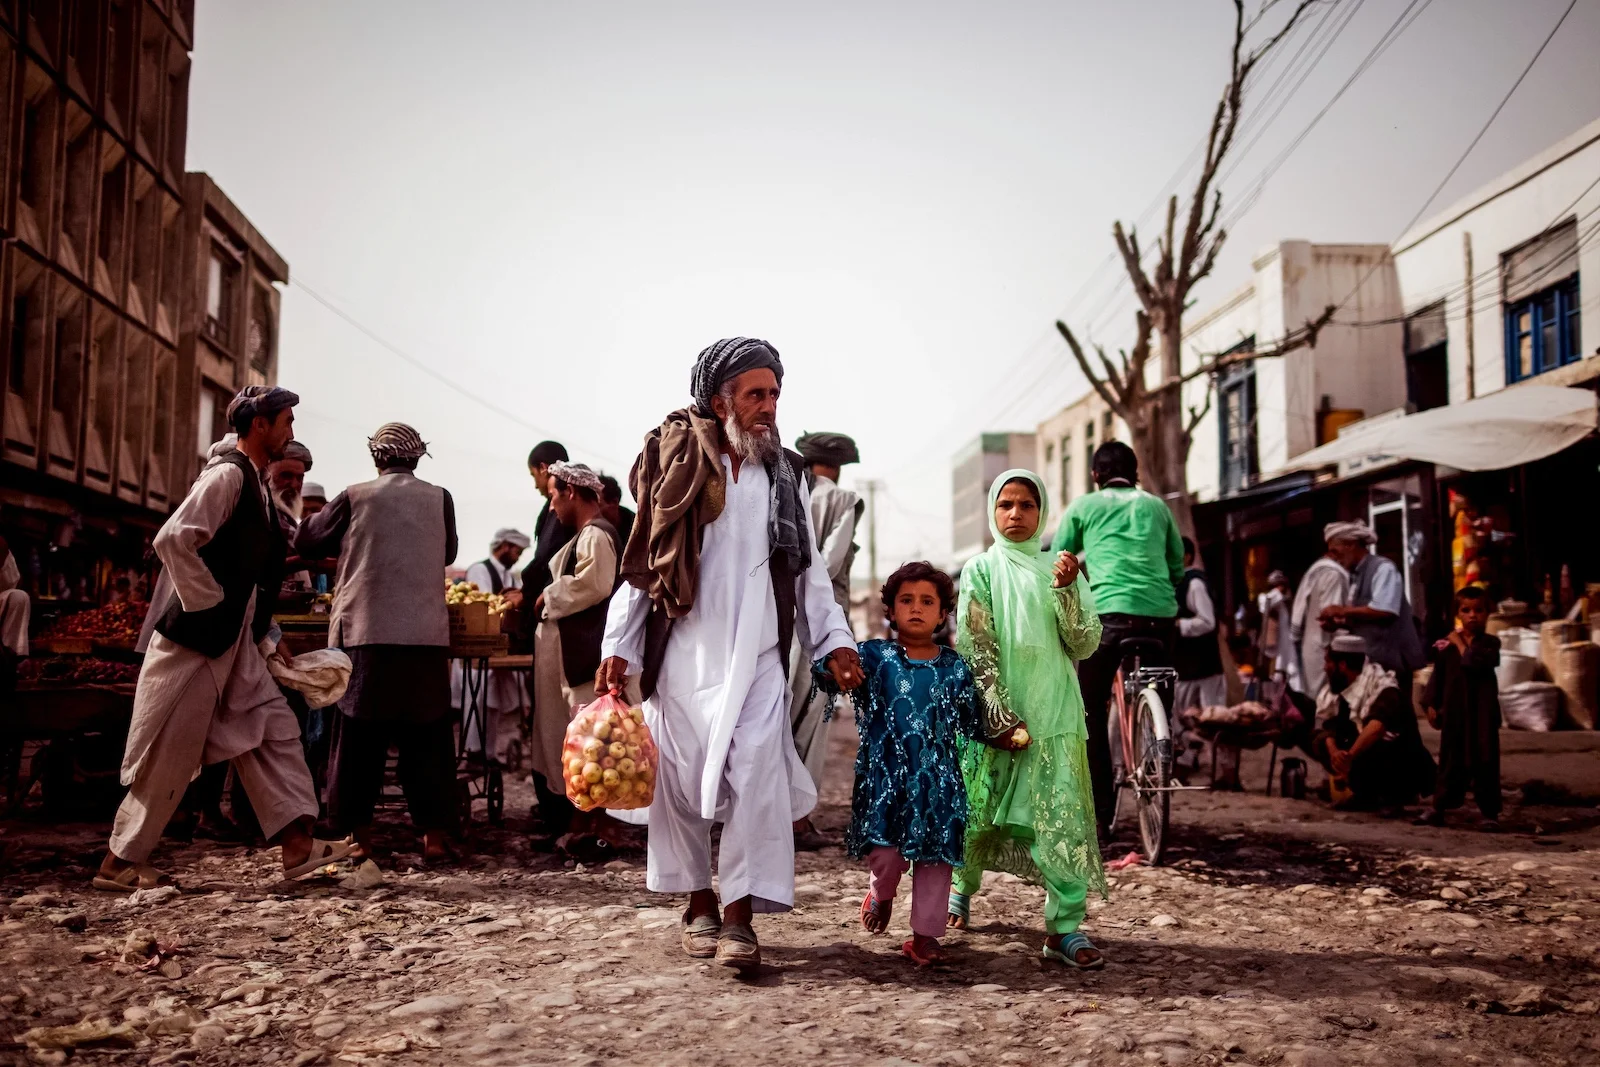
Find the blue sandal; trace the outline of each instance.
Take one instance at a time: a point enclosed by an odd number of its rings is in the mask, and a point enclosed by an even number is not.
[[[949,898],[948,909],[949,916],[959,919],[961,924],[954,928],[965,929],[970,925],[970,906],[971,896],[952,891]]]
[[[1053,949],[1047,941],[1042,950],[1042,957],[1046,960],[1065,964],[1075,969],[1086,970],[1095,970],[1104,967],[1104,956],[1100,949],[1080,930],[1064,935],[1059,949]],[[1075,958],[1077,953],[1086,949],[1098,954],[1091,963],[1079,963]]]

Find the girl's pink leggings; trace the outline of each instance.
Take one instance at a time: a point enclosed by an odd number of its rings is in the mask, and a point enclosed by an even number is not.
[[[911,929],[917,935],[938,938],[945,934],[953,870],[950,864],[918,861],[912,870]],[[893,902],[901,878],[913,864],[901,856],[895,848],[879,845],[866,856],[871,871],[870,890],[875,900]]]

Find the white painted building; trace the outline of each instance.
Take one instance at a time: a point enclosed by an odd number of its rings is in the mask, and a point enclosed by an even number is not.
[[[1600,324],[1596,320],[1600,275],[1600,123],[1599,119],[1419,225],[1394,244],[1394,256],[1407,319],[1403,345],[1413,401],[1417,409],[1464,401],[1524,380],[1567,386],[1599,375]],[[1587,299],[1581,294],[1579,277],[1590,278]]]
[[[1091,471],[1093,452],[1105,441],[1116,439],[1127,440],[1125,427],[1099,395],[1092,390],[1039,424],[1035,433],[1036,451],[1033,469],[1044,478],[1051,503],[1050,525],[1057,523],[1071,500],[1093,490]]]
[[[1007,469],[1029,468],[1035,457],[1035,435],[1030,433],[1002,433],[982,433],[952,458],[952,553],[954,566],[959,568],[966,560],[984,551],[993,541],[989,526],[987,495],[992,481]]]
[[[1253,262],[1255,278],[1219,305],[1190,319],[1185,332],[1184,371],[1224,353],[1269,350],[1334,304],[1344,307],[1319,334],[1316,346],[1299,348],[1285,356],[1240,363],[1219,376],[1209,411],[1195,429],[1188,464],[1188,485],[1197,502],[1212,501],[1250,486],[1294,456],[1318,445],[1338,422],[1404,407],[1407,398],[1404,365],[1397,357],[1401,346],[1400,293],[1388,247],[1380,245],[1317,244],[1290,239],[1264,251]],[[1185,386],[1185,408],[1203,409],[1211,385],[1203,376]]]

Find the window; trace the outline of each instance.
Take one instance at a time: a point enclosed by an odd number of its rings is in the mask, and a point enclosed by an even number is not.
[[[230,349],[233,345],[232,328],[239,267],[232,257],[213,244],[208,265],[206,302],[207,332],[217,342]]]
[[[1407,316],[1404,326],[1404,349],[1405,353],[1408,403],[1414,411],[1422,411],[1449,405],[1446,315],[1444,302],[1440,301]]]
[[[1109,410],[1103,413],[1101,439],[1103,441],[1109,441],[1114,439],[1114,413]]]
[[[273,325],[275,318],[272,309],[272,300],[268,290],[258,284],[252,287],[251,314],[247,333],[246,350],[248,362],[253,369],[265,375],[271,368],[274,348]]]
[[[1256,422],[1256,375],[1253,361],[1235,364],[1224,372],[1218,385],[1219,421],[1221,436],[1221,492],[1225,494],[1237,492],[1253,484],[1259,473],[1259,456]],[[1253,338],[1231,351],[1253,351]]]
[[[1060,506],[1064,508],[1067,503],[1072,499],[1072,486],[1071,481],[1072,463],[1071,440],[1070,436],[1062,436],[1060,443],[1060,463],[1061,493]]]
[[[1581,356],[1579,278],[1575,274],[1560,283],[1506,307],[1507,352],[1507,381],[1511,382],[1523,380],[1578,360]]]

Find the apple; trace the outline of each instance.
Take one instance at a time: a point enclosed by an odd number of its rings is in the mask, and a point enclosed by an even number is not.
[[[642,707],[634,707],[629,710],[630,717],[637,723],[643,724],[645,717]]]
[[[609,798],[609,792],[605,785],[595,785],[590,788],[588,795],[589,799],[596,805],[604,805]]]
[[[638,760],[642,750],[640,745],[635,743],[630,743],[625,745],[625,754],[628,759]]]
[[[608,788],[614,788],[618,786],[621,781],[621,777],[615,769],[605,769],[602,775],[602,783]]]
[[[636,774],[637,764],[633,759],[628,758],[624,758],[618,761],[617,768],[618,772],[625,778],[631,778]]]
[[[592,737],[586,739],[582,747],[582,752],[585,759],[589,761],[597,761],[606,747],[604,743],[598,739]]]
[[[603,771],[601,767],[598,763],[590,762],[585,765],[583,769],[582,776],[587,783],[592,784],[600,782],[602,778]]]
[[[605,741],[609,739],[611,732],[611,725],[603,720],[598,720],[593,725],[591,731],[593,737],[601,741]]]
[[[623,759],[627,754],[627,748],[621,741],[613,741],[608,748],[609,756],[615,759]]]

